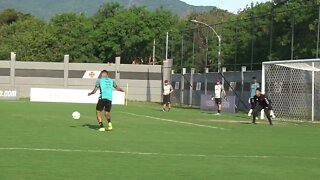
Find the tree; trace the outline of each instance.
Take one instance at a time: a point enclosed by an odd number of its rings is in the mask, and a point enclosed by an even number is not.
[[[57,15],[52,18],[49,23],[49,26],[52,31],[52,35],[56,40],[55,44],[51,51],[55,54],[55,58],[63,57],[64,54],[70,54],[70,62],[103,62],[95,56],[93,26],[93,22],[82,14],[78,15],[74,13],[65,13],[63,14]]]
[[[28,19],[26,18],[31,18],[31,15],[30,14],[26,14],[19,12],[15,11],[17,10],[11,9],[6,9],[0,12],[0,26],[6,24],[10,24],[19,20]]]
[[[55,42],[51,35],[50,30],[47,25],[43,22],[34,18],[30,18],[25,20],[16,22],[8,25],[4,25],[0,27],[0,57],[1,59],[8,56],[9,52],[17,52],[17,60],[30,61],[47,61],[56,60],[48,58],[53,55],[50,49]]]
[[[152,44],[154,39],[156,39],[170,29],[176,20],[168,11],[158,10],[153,13],[142,7],[133,6],[133,7],[119,11],[111,18],[105,18],[95,31],[95,40],[96,44],[95,48],[97,53],[97,56],[105,61],[109,61],[113,59],[117,56],[122,56],[122,63],[131,63],[132,60],[138,58],[146,60],[152,52]],[[157,40],[157,42],[161,43],[162,39],[161,40]]]

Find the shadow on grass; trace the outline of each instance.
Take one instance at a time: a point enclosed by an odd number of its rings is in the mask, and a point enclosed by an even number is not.
[[[98,125],[86,124],[82,124],[84,125],[71,126],[69,126],[73,128],[80,127],[86,127],[87,128],[96,130],[99,129],[100,126]]]
[[[81,126],[84,127],[85,127],[96,130],[99,129],[100,126],[99,125],[85,124]]]
[[[228,112],[225,114],[223,112],[221,116],[216,116],[219,117],[224,117],[223,115],[227,115],[227,118],[232,116],[233,119],[248,119],[248,118],[245,114],[241,113],[230,113]],[[204,114],[214,115],[218,112],[214,111],[201,111],[202,114]]]
[[[251,123],[253,122],[247,121],[249,122],[239,122],[240,124],[251,125],[256,125]]]
[[[188,110],[192,109],[196,110],[200,110],[200,107],[194,106],[172,106],[175,108],[180,109],[184,109]]]

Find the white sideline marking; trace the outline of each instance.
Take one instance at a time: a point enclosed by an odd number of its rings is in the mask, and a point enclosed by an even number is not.
[[[193,123],[189,122],[179,121],[168,119],[160,118],[151,116],[143,115],[136,114],[127,112],[121,112],[123,113],[135,116],[144,117],[148,118],[153,119],[164,121],[177,123],[191,125],[201,127],[211,128],[215,129],[226,130],[225,128],[218,127],[205,125],[201,124]]]
[[[0,151],[6,151],[4,150],[11,151],[9,150],[32,151],[36,151],[57,152],[70,152],[91,153],[105,153],[120,154],[139,155],[143,155],[164,156],[185,157],[193,157],[222,158],[235,158],[250,159],[248,158],[257,159],[268,159],[272,158],[276,159],[280,158],[285,159],[294,159],[315,160],[320,160],[320,157],[314,157],[294,156],[270,156],[250,155],[213,155],[193,154],[172,154],[162,153],[142,152],[136,152],[122,151],[102,150],[87,150],[67,149],[62,149],[42,148],[19,148],[11,147],[3,148],[5,147],[0,147]]]

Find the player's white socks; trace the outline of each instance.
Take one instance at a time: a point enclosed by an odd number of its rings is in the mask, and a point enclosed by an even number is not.
[[[273,110],[270,110],[270,114],[271,118],[275,119],[276,118],[274,113]]]
[[[252,115],[253,109],[250,109],[249,113],[248,114],[249,117]]]

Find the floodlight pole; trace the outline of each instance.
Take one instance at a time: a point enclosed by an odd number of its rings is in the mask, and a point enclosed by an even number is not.
[[[196,20],[192,20],[190,21],[198,24],[201,24],[205,26],[210,28],[214,33],[217,37],[219,42],[218,49],[218,71],[220,74],[221,70],[221,37],[216,31],[213,27],[206,23],[199,21]]]

